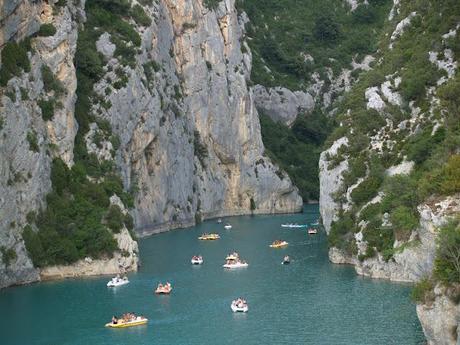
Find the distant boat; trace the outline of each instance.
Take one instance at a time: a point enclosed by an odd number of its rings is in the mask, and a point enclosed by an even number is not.
[[[137,326],[146,324],[148,321],[148,319],[142,316],[133,316],[128,320],[114,318],[111,322],[106,324],[105,327],[116,328],[123,328]]]
[[[211,234],[203,234],[199,237],[197,238],[200,240],[215,240],[220,239],[220,236],[217,234],[213,233]]]
[[[223,227],[228,230],[232,228],[232,225],[228,223]]]
[[[270,246],[272,248],[280,248],[288,246],[288,242],[279,240],[275,240]]]
[[[285,256],[282,263],[284,265],[290,264],[290,258],[289,256]]]
[[[287,224],[281,224],[281,227],[290,228],[300,228],[307,227],[307,225],[289,223]]]
[[[245,313],[248,312],[248,306],[247,302],[243,299],[239,298],[239,299],[232,301],[231,308],[232,311],[236,313],[237,312],[241,312]]]
[[[194,265],[199,265],[203,264],[203,259],[201,255],[199,256],[193,256],[191,259],[191,263]]]
[[[318,232],[318,230],[314,228],[309,228],[308,230],[308,234],[317,234]]]
[[[164,286],[163,284],[159,283],[155,291],[155,294],[170,294],[172,290],[172,287],[170,283],[166,283]]]
[[[116,287],[128,284],[129,282],[128,278],[126,277],[121,278],[118,276],[113,278],[107,283],[107,287]]]
[[[217,223],[222,223],[222,219],[220,217],[217,221]]]

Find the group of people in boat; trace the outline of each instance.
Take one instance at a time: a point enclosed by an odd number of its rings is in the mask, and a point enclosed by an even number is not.
[[[246,300],[240,297],[238,298],[232,302],[232,305],[237,306],[235,307],[241,308],[246,307],[248,305]]]
[[[155,293],[160,294],[169,294],[171,292],[172,288],[171,284],[168,282],[165,284],[159,283],[155,291]]]
[[[121,318],[116,317],[118,316],[113,316],[112,319],[112,324],[116,325],[117,324],[120,322],[127,323],[131,321],[137,320],[138,316],[133,312],[130,312],[123,314]]]

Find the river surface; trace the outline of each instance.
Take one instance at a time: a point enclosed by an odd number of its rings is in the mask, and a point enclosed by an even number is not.
[[[379,345],[397,344],[402,345],[423,344],[423,334],[413,305],[409,300],[410,286],[358,277],[352,267],[332,265],[327,259],[327,242],[325,234],[307,235],[305,229],[288,229],[279,227],[284,222],[313,223],[318,217],[318,206],[308,205],[303,214],[272,216],[246,216],[226,218],[234,227],[230,230],[224,230],[222,225],[210,220],[190,229],[173,231],[143,239],[139,242],[142,265],[138,273],[129,275],[130,284],[114,289],[106,288],[107,277],[68,280],[42,283],[0,290],[0,310],[2,317],[0,324],[0,345],[61,345],[66,344],[113,345],[246,344]],[[126,311],[133,311],[150,318],[148,325],[125,329],[105,329],[104,325],[112,316]],[[226,254],[236,249],[249,264],[248,268],[230,272],[222,268]],[[250,308],[248,314],[233,314],[230,309],[231,300],[240,296],[247,300]],[[155,296],[152,290],[159,281],[168,281],[174,286],[171,296]],[[201,233],[215,231],[221,235],[221,240],[205,242],[196,240]],[[269,244],[276,239],[288,240],[289,246],[284,249],[270,249]],[[191,266],[190,259],[193,254],[202,254],[205,261],[202,266]],[[289,254],[292,259],[291,265],[280,265],[284,254]]]

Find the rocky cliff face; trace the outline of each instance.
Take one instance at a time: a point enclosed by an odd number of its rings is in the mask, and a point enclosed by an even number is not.
[[[141,38],[140,48],[134,48],[134,61],[124,65],[114,56],[115,46],[109,33],[101,33],[96,46],[105,58],[105,76],[93,87],[100,99],[91,106],[96,119],[107,119],[120,142],[115,159],[126,189],[137,189],[133,214],[138,231],[141,235],[194,224],[197,220],[226,215],[253,213],[297,212],[301,210],[302,201],[288,176],[279,171],[265,155],[252,93],[247,86],[251,64],[251,52],[241,53],[244,19],[238,17],[233,1],[227,0],[220,3],[215,10],[208,9],[199,0],[179,1],[165,0],[142,7],[152,23],[146,26],[130,22]],[[53,1],[8,1],[1,2],[0,48],[10,41],[18,42],[31,36],[45,23],[53,24],[57,32],[46,37],[33,37],[28,55],[31,69],[11,78],[1,90],[0,167],[0,244],[3,251],[12,254],[8,260],[0,255],[0,287],[39,280],[39,275],[27,255],[21,235],[28,213],[46,207],[44,197],[51,190],[50,165],[53,158],[58,157],[72,167],[75,137],[78,129],[74,114],[77,81],[74,63],[79,28],[85,21],[84,0],[77,5],[69,1],[65,7]],[[95,154],[99,160],[110,159],[114,148],[108,140],[95,144],[98,128],[96,121],[85,136],[87,151]],[[66,276],[84,272],[91,274],[99,272],[97,268],[88,268],[88,261],[71,268],[58,268],[59,273],[44,271],[43,276]],[[62,83],[63,89],[59,93],[46,87],[43,76],[43,65]],[[54,117],[47,119],[40,103],[56,101]],[[115,88],[113,83],[120,80],[120,70],[127,80]]]
[[[15,1],[4,1],[1,9],[0,46],[8,40],[22,40],[39,29],[39,23],[54,22],[57,33],[51,37],[37,37],[31,42],[32,50],[28,53],[31,66],[30,71],[10,80],[7,86],[1,89],[0,117],[2,124],[0,128],[0,246],[6,250],[12,250],[16,253],[15,259],[8,263],[0,262],[0,287],[37,280],[38,274],[27,255],[21,236],[22,228],[26,222],[26,215],[44,206],[44,196],[50,189],[50,164],[52,157],[60,157],[69,164],[73,162],[73,142],[76,131],[76,123],[73,116],[73,108],[75,100],[76,78],[73,62],[76,47],[77,27],[75,19],[80,8],[72,6],[64,7],[54,14],[50,4],[43,2]],[[45,90],[42,74],[43,66],[47,66],[62,83],[64,90],[60,96],[55,95],[53,91]],[[56,110],[54,118],[48,121],[43,120],[38,101],[55,97],[63,106]]]
[[[197,1],[164,1],[145,10],[155,19],[150,27],[142,32],[142,51],[137,57],[136,67],[128,70],[129,80],[126,87],[111,93],[107,98],[111,105],[108,109],[101,109],[102,116],[110,121],[115,131],[121,138],[121,145],[117,159],[127,188],[136,183],[139,190],[134,211],[137,227],[142,235],[171,228],[194,224],[195,219],[249,213],[295,212],[300,210],[301,200],[288,177],[277,173],[278,169],[264,155],[257,113],[254,107],[253,96],[246,83],[251,67],[251,53],[242,54],[241,49],[244,22],[239,22],[233,1],[222,1],[213,12]],[[162,66],[149,84],[143,83],[146,74],[141,66],[152,59]],[[102,93],[108,86],[104,79],[95,87]],[[118,61],[108,60],[115,70]]]

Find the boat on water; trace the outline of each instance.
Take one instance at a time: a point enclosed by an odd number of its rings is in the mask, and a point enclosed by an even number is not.
[[[232,225],[228,223],[224,225],[224,227],[227,231],[228,230],[232,228]]]
[[[191,263],[194,265],[199,265],[203,264],[203,259],[201,255],[197,255],[199,256],[193,256],[191,259]]]
[[[237,259],[238,260],[227,260],[223,267],[227,269],[233,269],[244,268],[248,267],[248,263],[246,261]]]
[[[159,283],[155,291],[155,294],[170,294],[172,290],[172,287],[170,283],[168,282],[165,284]]]
[[[309,228],[308,230],[308,234],[317,234],[318,232],[318,230],[314,228]]]
[[[122,279],[118,274],[117,276],[112,278],[107,284],[107,287],[116,287],[128,284],[129,282],[128,278],[125,275]]]
[[[244,313],[248,312],[248,306],[247,301],[241,298],[239,298],[237,299],[232,301],[231,305],[231,309],[234,313],[238,312],[242,312]]]
[[[303,228],[308,226],[305,224],[300,224],[294,223],[296,224],[290,223],[286,223],[288,224],[281,224],[281,227],[288,228]]]
[[[272,248],[280,248],[288,246],[288,242],[280,240],[276,240],[269,246]]]
[[[290,264],[290,258],[287,254],[283,259],[283,260],[282,264],[285,265]]]
[[[122,316],[122,318],[118,318],[114,316],[112,317],[112,321],[106,324],[105,323],[105,327],[114,328],[124,328],[143,325],[147,323],[148,319],[142,316],[136,316],[135,314],[131,313],[127,313]]]
[[[206,233],[197,238],[200,240],[215,240],[220,239],[220,236],[218,234],[214,233],[208,234],[210,233]]]
[[[217,221],[217,223],[220,223],[218,224],[222,223],[222,219],[220,217]]]

